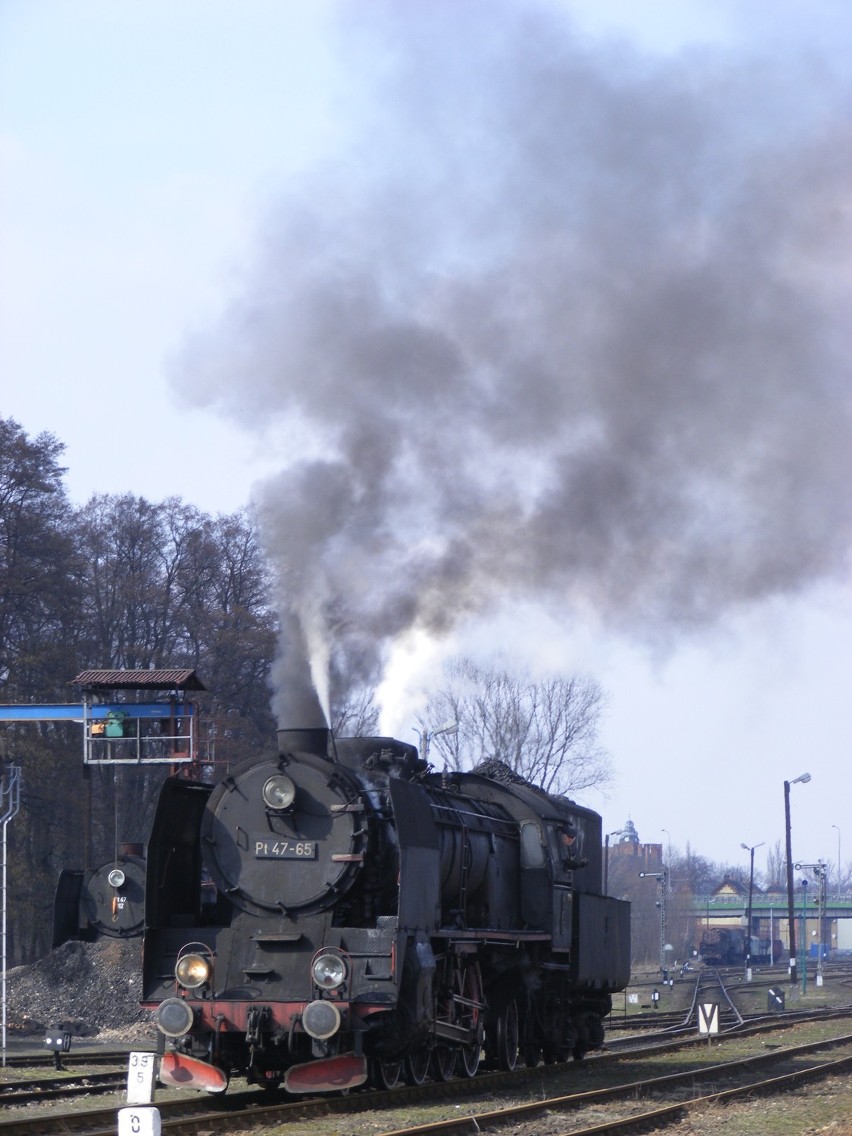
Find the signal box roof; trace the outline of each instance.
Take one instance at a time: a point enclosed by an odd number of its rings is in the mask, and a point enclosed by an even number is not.
[[[207,689],[198,677],[193,669],[180,669],[110,670],[85,670],[72,679],[70,685],[79,686],[93,691],[116,690],[164,690],[203,691]]]

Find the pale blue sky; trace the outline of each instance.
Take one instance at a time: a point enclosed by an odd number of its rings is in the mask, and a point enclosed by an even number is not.
[[[30,434],[49,429],[67,444],[68,488],[78,503],[94,492],[135,492],[156,501],[174,493],[210,512],[234,510],[249,501],[253,485],[278,472],[294,455],[323,447],[322,429],[284,430],[256,393],[243,395],[252,355],[217,354],[215,334],[202,356],[186,356],[183,346],[254,285],[256,264],[277,239],[282,200],[307,209],[314,190],[333,216],[337,200],[374,193],[385,139],[407,142],[377,93],[392,67],[391,41],[374,40],[383,5],[377,2],[154,0],[0,0],[0,241],[2,245],[0,340],[4,416],[14,416]],[[616,764],[617,782],[609,800],[590,799],[612,831],[631,816],[643,840],[687,844],[711,858],[745,863],[739,844],[783,839],[783,781],[809,769],[814,781],[795,790],[794,827],[796,858],[837,860],[837,830],[852,851],[849,679],[850,608],[848,577],[838,576],[835,559],[788,593],[731,605],[698,634],[672,625],[655,644],[623,634],[587,587],[571,611],[539,595],[532,608],[508,602],[483,622],[459,622],[450,638],[390,675],[386,727],[410,738],[418,679],[436,656],[473,645],[487,655],[491,636],[514,643],[530,663],[589,671],[608,690],[610,707],[604,738]],[[829,2],[551,0],[575,24],[574,65],[617,85],[620,68],[642,90],[676,80],[729,118],[739,151],[752,162],[772,135],[771,116],[781,106],[792,120],[838,130],[837,156],[821,215],[796,217],[797,240],[814,224],[812,260],[797,245],[794,270],[822,311],[848,311],[850,29],[846,5]],[[396,216],[392,193],[384,207],[389,229],[417,238],[418,217]],[[825,497],[849,492],[844,469],[825,458]],[[443,35],[423,44],[426,79],[430,51],[449,58],[455,42],[449,18]],[[426,0],[390,2],[399,36]],[[818,223],[836,212],[839,243],[835,261]],[[451,130],[454,92],[449,88],[434,129]],[[475,99],[477,72],[464,77],[464,58],[452,74]],[[445,234],[444,257],[464,262],[465,246]],[[762,86],[774,94],[762,112],[746,102]],[[488,8],[460,0],[458,10],[473,20]],[[381,223],[372,234],[377,265],[385,253]],[[791,150],[790,202],[801,166]],[[790,204],[780,191],[771,203],[786,218]],[[391,280],[406,267],[392,257],[385,261]],[[846,106],[845,136],[831,108]],[[521,0],[492,10],[522,10]],[[848,390],[848,369],[835,379]]]

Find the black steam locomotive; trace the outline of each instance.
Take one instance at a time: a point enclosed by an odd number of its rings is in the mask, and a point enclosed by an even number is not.
[[[745,933],[742,929],[712,927],[705,930],[699,944],[699,953],[705,964],[712,966],[722,966],[743,965],[746,956]]]
[[[741,966],[748,960],[752,964],[758,965],[771,964],[773,960],[781,957],[783,950],[782,944],[778,941],[773,942],[753,936],[750,942],[750,954],[747,950],[747,938],[744,929],[732,928],[710,927],[705,930],[699,944],[698,952],[705,964],[711,966]]]
[[[145,862],[141,845],[122,846],[114,859],[94,869],[66,869],[61,872],[54,898],[52,947],[57,947],[70,940],[94,941],[102,937],[115,938],[130,938],[141,936],[144,922]]]
[[[221,1092],[233,1073],[296,1093],[347,1089],[370,1081],[381,1086],[475,1073],[483,1057],[497,1068],[577,1057],[602,1044],[612,994],[629,980],[629,904],[601,895],[601,819],[596,813],[532,787],[499,763],[470,773],[434,773],[413,746],[388,738],[333,739],[327,730],[279,731],[279,758],[247,762],[214,787],[173,777],[164,784],[148,847],[142,1002],[172,1045],[161,1062],[161,1080]]]

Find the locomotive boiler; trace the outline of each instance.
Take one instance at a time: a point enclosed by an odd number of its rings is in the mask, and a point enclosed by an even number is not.
[[[295,1093],[348,1089],[369,1081],[380,1086],[475,1073],[482,1059],[499,1068],[581,1056],[601,1043],[612,994],[629,980],[629,904],[601,895],[601,819],[595,812],[531,787],[498,763],[478,772],[435,773],[411,745],[389,738],[334,739],[327,730],[281,730],[277,758],[248,761],[215,786],[173,778],[164,784],[149,842],[142,1000],[170,1045],[161,1062],[161,1080],[221,1092],[232,1074]]]

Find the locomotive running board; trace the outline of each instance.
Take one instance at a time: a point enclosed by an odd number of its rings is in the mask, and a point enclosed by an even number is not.
[[[289,1092],[296,1093],[338,1091],[353,1088],[364,1084],[367,1079],[367,1057],[348,1054],[292,1066],[286,1070],[283,1087]]]
[[[209,1092],[224,1092],[228,1085],[228,1078],[224,1071],[204,1061],[173,1051],[166,1052],[160,1061],[159,1079],[162,1083],[181,1088],[192,1088]]]

